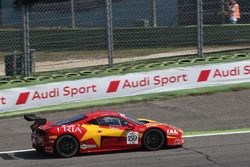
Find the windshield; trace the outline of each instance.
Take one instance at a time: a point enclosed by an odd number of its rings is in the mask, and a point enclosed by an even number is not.
[[[71,124],[78,121],[85,119],[87,116],[83,114],[79,114],[81,115],[77,115],[66,119],[55,123],[51,124],[51,126],[58,126],[62,125]]]

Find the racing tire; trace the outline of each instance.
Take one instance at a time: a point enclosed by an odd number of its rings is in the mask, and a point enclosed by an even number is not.
[[[163,148],[165,142],[165,138],[164,134],[161,130],[157,129],[150,129],[152,130],[148,130],[143,136],[142,141],[143,148],[144,148],[149,151],[155,151],[160,149]]]
[[[59,137],[55,144],[55,148],[54,148],[57,155],[64,158],[69,158],[74,156],[78,153],[79,149],[79,143],[75,137],[70,135],[64,135],[60,137]]]

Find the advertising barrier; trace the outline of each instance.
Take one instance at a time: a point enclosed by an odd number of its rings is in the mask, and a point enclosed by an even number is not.
[[[243,61],[230,63],[216,64],[201,65],[185,67],[144,72],[131,73],[127,74],[95,78],[84,79],[71,81],[58,82],[10,89],[0,90],[0,113],[12,111],[36,108],[45,106],[49,106],[61,104],[79,102],[121,97],[155,93],[197,88],[239,83],[250,82],[250,61]]]

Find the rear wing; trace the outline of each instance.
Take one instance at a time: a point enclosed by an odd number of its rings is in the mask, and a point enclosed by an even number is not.
[[[34,121],[34,124],[31,125],[31,129],[34,130],[35,128],[36,127],[41,126],[46,124],[47,120],[46,118],[42,118],[33,114],[26,114],[28,115],[24,115],[24,119],[28,121]]]

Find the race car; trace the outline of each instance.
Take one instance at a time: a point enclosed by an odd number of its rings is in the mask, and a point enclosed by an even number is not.
[[[31,138],[33,147],[39,152],[56,154],[66,158],[74,156],[79,153],[124,150],[143,148],[147,150],[154,151],[158,150],[166,146],[181,146],[185,143],[182,137],[183,131],[173,126],[147,119],[135,118],[113,111],[94,111],[78,115],[56,122],[49,122],[44,118],[34,115],[24,115],[25,120],[34,122],[31,126],[32,131]]]

